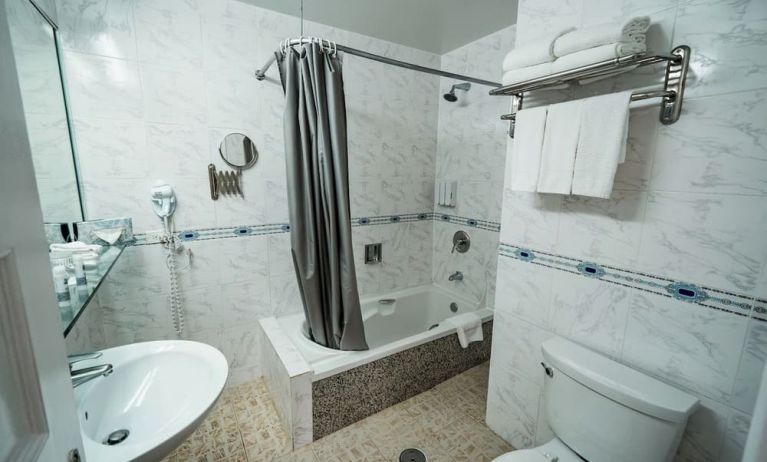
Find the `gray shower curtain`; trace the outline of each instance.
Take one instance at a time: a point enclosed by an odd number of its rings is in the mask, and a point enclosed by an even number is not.
[[[349,198],[348,163],[345,102],[340,59],[326,54],[317,43],[299,46],[279,56],[280,74],[286,98],[284,125],[292,254],[310,337],[321,345],[340,350],[368,350],[362,320],[353,255]]]

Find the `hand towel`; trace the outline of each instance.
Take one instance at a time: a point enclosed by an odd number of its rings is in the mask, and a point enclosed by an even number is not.
[[[517,113],[514,132],[514,142],[507,144],[507,158],[511,163],[511,189],[517,191],[536,192],[537,186],[547,111],[547,105],[530,109],[521,110]]]
[[[572,27],[567,27],[554,34],[532,40],[529,44],[515,48],[508,52],[503,61],[502,67],[503,71],[508,71],[553,61],[555,57],[553,53],[553,47],[557,38],[576,29]]]
[[[591,48],[613,43],[631,43],[644,45],[646,40],[646,32],[650,25],[651,20],[648,16],[631,17],[622,23],[607,23],[575,30],[562,35],[556,39],[552,48],[554,57],[561,57]]]
[[[483,341],[482,320],[475,312],[469,312],[459,315],[453,316],[445,320],[446,325],[455,326],[459,341],[462,348],[467,348],[471,342]]]
[[[574,167],[579,134],[582,100],[574,100],[549,106],[547,114],[538,180],[537,191],[541,193],[570,194],[572,186]]]
[[[558,59],[551,64],[551,72],[556,73],[603,61],[646,51],[645,44],[618,44],[614,43],[612,44],[604,45],[564,56]]]
[[[631,90],[589,98],[582,101],[581,116],[572,187],[572,194],[602,198],[609,198],[611,193],[618,164],[625,160]]]

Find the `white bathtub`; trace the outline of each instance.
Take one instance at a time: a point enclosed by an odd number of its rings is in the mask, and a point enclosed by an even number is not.
[[[314,372],[312,381],[316,381],[375,360],[456,332],[455,328],[444,325],[443,321],[451,316],[471,311],[476,311],[484,323],[493,317],[493,311],[485,307],[479,307],[474,303],[434,285],[427,285],[369,298],[362,299],[362,311],[369,350],[356,352],[340,351],[323,347],[309,340],[304,334],[304,317],[303,313],[278,318],[278,322]],[[384,299],[395,300],[390,304],[379,303]],[[457,304],[457,312],[451,311],[451,303]]]

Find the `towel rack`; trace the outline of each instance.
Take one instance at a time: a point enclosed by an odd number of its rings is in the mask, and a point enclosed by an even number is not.
[[[502,96],[513,96],[512,113],[501,116],[501,120],[510,121],[509,135],[513,138],[516,114],[522,107],[524,93],[531,91],[544,89],[559,85],[577,83],[583,79],[589,79],[602,76],[607,76],[635,68],[665,62],[666,70],[663,90],[637,92],[632,94],[631,101],[636,101],[654,98],[661,98],[660,122],[667,125],[672,124],[679,119],[681,111],[691,49],[686,44],[674,48],[669,55],[648,55],[642,53],[625,56],[595,63],[569,70],[497,88],[490,91],[489,95]]]

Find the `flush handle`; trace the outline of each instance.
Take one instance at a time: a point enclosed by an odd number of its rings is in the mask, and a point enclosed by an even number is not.
[[[553,378],[553,372],[552,368],[549,367],[542,362],[540,363],[544,370],[547,376],[551,378],[552,376]]]

